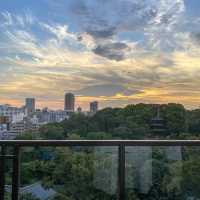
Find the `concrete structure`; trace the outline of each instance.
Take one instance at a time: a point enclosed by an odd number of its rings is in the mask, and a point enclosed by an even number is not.
[[[23,107],[21,108],[14,107],[9,105],[0,105],[0,116],[4,116],[8,117],[10,122],[12,123],[16,123],[17,122],[22,121],[25,116],[25,111]]]
[[[25,103],[25,107],[28,115],[30,115],[30,114],[35,112],[35,99],[33,98],[26,98]]]
[[[45,124],[49,123],[60,122],[64,120],[69,118],[70,115],[71,114],[66,111],[60,110],[55,111],[47,109],[49,108],[45,108],[41,110],[36,110],[35,114],[32,116],[31,120],[36,123],[41,124]]]
[[[74,112],[75,106],[75,98],[74,94],[70,93],[66,93],[65,96],[64,110],[70,112]]]
[[[23,121],[16,123],[12,123],[10,126],[10,128],[9,133],[17,136],[18,135],[22,134],[26,132],[37,132],[39,128],[39,124],[33,123],[28,119],[26,117]]]
[[[96,113],[98,110],[98,102],[96,101],[92,102],[90,104],[90,112],[92,113]]]

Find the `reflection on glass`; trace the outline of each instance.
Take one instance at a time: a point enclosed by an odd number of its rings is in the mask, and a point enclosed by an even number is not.
[[[36,200],[45,198],[53,200],[116,200],[118,191],[118,147],[61,147],[57,148],[53,147],[39,147],[35,148],[25,147],[21,149],[21,172],[20,195],[20,200],[27,200],[31,199]],[[126,200],[196,200],[200,199],[200,164],[199,147],[142,147],[125,147],[125,167]],[[8,159],[5,163],[5,168],[6,200],[10,200],[11,195],[12,173],[12,160]],[[8,148],[6,152],[7,155],[12,155],[12,149]]]
[[[171,146],[163,148],[165,149],[166,156],[168,160],[175,161],[182,160],[182,147],[178,146]]]
[[[118,177],[117,179],[118,163],[118,151],[116,147],[103,147],[105,148],[99,147],[95,147],[94,151],[96,163],[94,177],[94,187],[105,192],[112,195],[116,193],[117,189],[117,183]]]
[[[127,188],[136,190],[140,192],[141,193],[148,193],[152,185],[152,148],[150,147],[127,147],[126,150],[126,182]]]
[[[29,194],[30,198],[35,197],[39,199],[64,200],[74,200],[78,199],[85,200],[102,200],[100,199],[108,200],[112,200],[116,199],[117,193],[117,184],[118,176],[117,178],[118,166],[118,147],[61,147],[57,148],[51,147],[41,147],[39,148],[23,148],[21,163],[21,190],[20,195],[21,199],[25,200]]]
[[[177,146],[172,146],[168,147],[126,147],[126,192],[128,200],[137,199],[141,200],[146,199],[156,199],[183,200],[183,161],[182,163],[183,152],[182,148]]]

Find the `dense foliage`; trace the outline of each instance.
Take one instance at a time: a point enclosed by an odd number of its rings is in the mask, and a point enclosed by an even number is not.
[[[116,199],[117,191],[117,170],[118,166],[117,157],[118,153],[117,148],[90,148],[92,147],[56,148],[49,147],[47,148],[25,148],[22,154],[21,174],[21,185],[28,185],[40,180],[45,188],[53,188],[56,192],[56,196],[53,197],[54,200],[112,200]],[[92,116],[86,116],[82,114],[75,114],[68,120],[61,122],[63,123],[48,124],[40,128],[39,134],[28,133],[16,139],[89,139],[93,140],[110,139],[148,139],[146,138],[169,139],[198,139],[200,132],[200,109],[191,111],[187,110],[180,104],[173,104],[161,105],[160,110],[160,117],[165,121],[165,132],[161,133],[155,132],[151,129],[151,121],[156,115],[155,105],[141,104],[136,105],[130,105],[124,108],[106,108],[98,112]],[[126,172],[127,170],[126,190],[127,200],[182,200],[191,197],[200,198],[200,190],[199,186],[200,176],[200,160],[198,148],[169,149],[160,147],[147,149],[139,149],[135,148],[127,150]],[[141,191],[141,185],[144,184],[143,190],[149,185],[146,179],[150,173],[152,182],[147,192]],[[35,198],[30,195],[27,195],[22,199],[31,200]]]
[[[24,139],[38,139],[36,138],[45,139],[98,139],[129,139],[166,138],[173,138],[173,139],[198,137],[200,133],[200,109],[192,110],[186,110],[183,105],[179,104],[169,103],[171,104],[164,104],[160,106],[160,118],[163,118],[164,124],[165,132],[156,134],[151,128],[151,121],[156,115],[157,110],[155,106],[156,105],[146,104],[129,105],[124,108],[106,108],[99,111],[93,116],[87,116],[83,114],[76,114],[72,115],[69,119],[59,123],[48,124],[41,127],[38,134],[26,134],[21,137]]]

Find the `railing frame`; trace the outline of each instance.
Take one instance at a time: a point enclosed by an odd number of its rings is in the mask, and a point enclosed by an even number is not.
[[[20,172],[20,147],[36,147],[41,146],[45,147],[52,146],[58,147],[60,146],[64,147],[77,146],[114,146],[118,147],[118,200],[125,200],[125,147],[130,146],[200,146],[200,140],[0,140],[1,153],[0,156],[0,200],[4,200],[5,174],[5,168],[4,164],[6,159],[13,159],[13,165],[12,188],[12,200],[19,200]],[[14,155],[6,155],[6,147],[14,147]]]

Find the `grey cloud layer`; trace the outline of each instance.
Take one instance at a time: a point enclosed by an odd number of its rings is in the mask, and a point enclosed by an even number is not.
[[[110,43],[102,45],[99,45],[92,51],[98,55],[105,57],[109,59],[119,61],[119,60],[123,60],[126,52],[127,50],[128,52],[129,48],[127,44],[118,42],[119,43]]]
[[[108,96],[106,97],[114,96],[118,93],[120,93],[127,96],[139,93],[141,91],[131,89],[127,89],[127,88],[121,85],[104,84],[100,85],[97,85],[86,87],[80,90],[74,92],[78,95],[89,96],[97,96],[95,97],[102,96]]]
[[[80,32],[85,32],[91,35],[94,39],[96,41],[97,47],[93,52],[109,59],[122,60],[125,56],[124,48],[119,49],[117,45],[113,45],[110,40],[114,40],[114,42],[120,42],[115,40],[119,33],[128,32],[140,31],[142,35],[148,36],[149,47],[161,48],[165,50],[168,48],[173,49],[174,46],[173,41],[173,34],[177,31],[176,28],[181,22],[181,16],[185,9],[184,0],[111,0],[101,0],[97,1],[83,0],[74,0],[71,4],[71,9]],[[113,55],[109,50],[112,45]]]

